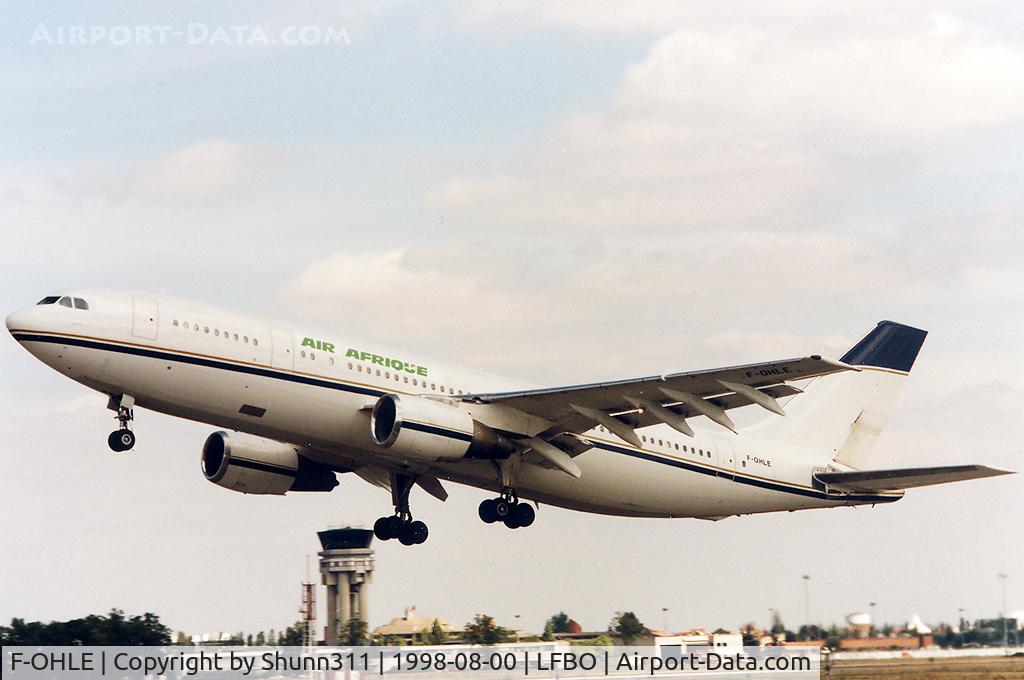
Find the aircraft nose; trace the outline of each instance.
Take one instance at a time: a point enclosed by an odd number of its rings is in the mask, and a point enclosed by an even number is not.
[[[6,325],[9,332],[13,332],[17,330],[23,330],[27,328],[26,324],[29,313],[29,309],[20,309],[12,312],[6,317]]]

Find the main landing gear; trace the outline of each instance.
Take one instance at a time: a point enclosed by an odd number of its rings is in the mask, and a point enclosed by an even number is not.
[[[404,545],[408,546],[422,544],[427,540],[429,533],[428,527],[423,521],[413,520],[409,507],[409,494],[415,482],[415,476],[399,473],[392,473],[391,478],[392,497],[395,507],[395,515],[378,518],[373,527],[374,534],[379,540],[384,541],[396,538]]]
[[[129,395],[115,395],[110,397],[108,404],[109,409],[116,411],[118,423],[120,427],[108,436],[108,445],[114,452],[122,452],[132,449],[137,441],[134,434],[129,428],[129,424],[133,417],[134,398]]]
[[[498,498],[485,500],[480,503],[478,512],[480,519],[489,524],[499,522],[504,523],[506,527],[513,529],[531,526],[535,519],[535,512],[533,507],[526,502],[521,502],[513,489],[505,489]]]

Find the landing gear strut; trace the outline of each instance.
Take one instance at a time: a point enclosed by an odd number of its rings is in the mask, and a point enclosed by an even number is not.
[[[525,502],[520,502],[514,489],[505,488],[498,498],[484,500],[480,504],[478,512],[480,519],[489,524],[501,522],[511,529],[531,526],[535,518],[535,512],[532,506]]]
[[[134,398],[129,395],[112,395],[108,402],[108,409],[116,411],[119,428],[108,435],[108,445],[114,452],[122,452],[132,449],[137,441],[134,434],[129,428],[129,424],[133,419]]]
[[[401,473],[391,473],[391,479],[392,499],[395,507],[395,515],[378,518],[374,525],[374,534],[379,540],[384,541],[396,538],[404,545],[409,546],[425,542],[429,534],[428,526],[423,522],[418,520],[413,520],[409,505],[409,494],[416,480],[414,476]]]

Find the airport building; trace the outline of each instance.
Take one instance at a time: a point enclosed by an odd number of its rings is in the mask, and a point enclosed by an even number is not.
[[[374,566],[374,552],[370,547],[373,537],[372,530],[355,528],[341,528],[317,532],[323,549],[319,552],[321,580],[327,591],[326,619],[324,638],[326,645],[339,645],[344,638],[350,619],[368,620],[368,597]]]
[[[465,632],[462,627],[452,625],[442,618],[435,616],[429,616],[417,614],[415,607],[407,607],[402,617],[394,618],[387,624],[380,626],[373,630],[373,635],[390,641],[391,644],[402,643],[411,643],[430,632],[435,621],[447,635],[457,635]]]

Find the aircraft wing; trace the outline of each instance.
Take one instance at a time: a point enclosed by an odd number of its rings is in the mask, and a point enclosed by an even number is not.
[[[961,465],[955,466],[840,472],[819,473],[815,475],[817,480],[837,490],[861,493],[871,493],[889,491],[981,478],[1012,474],[1012,471],[1002,470],[979,465]]]
[[[754,403],[782,415],[782,409],[776,399],[800,392],[790,382],[857,368],[837,361],[812,356],[807,357],[699,371],[675,373],[597,383],[509,392],[469,395],[464,398],[482,403],[500,403],[553,422],[553,427],[539,436],[547,441],[563,433],[582,433],[600,423],[626,441],[640,445],[633,429],[663,422],[691,436],[693,432],[685,422],[686,418],[703,415],[731,430],[735,427],[725,411]]]

